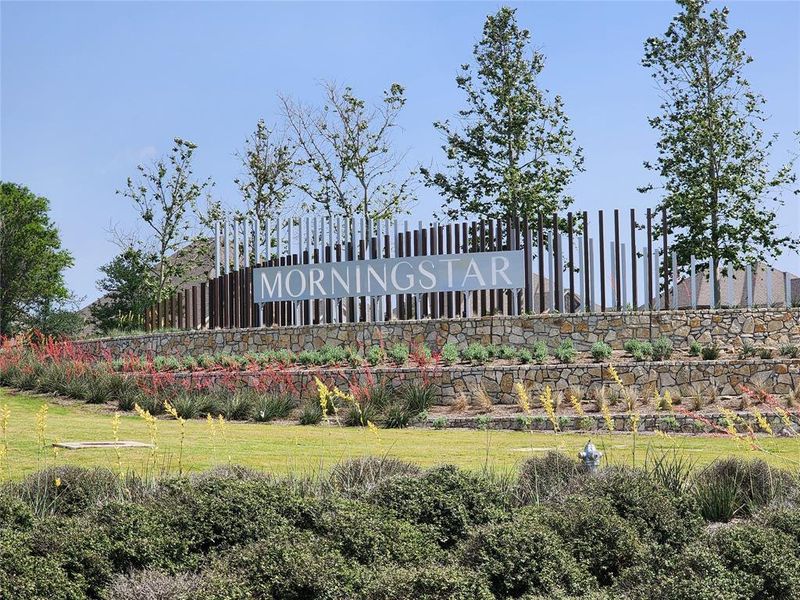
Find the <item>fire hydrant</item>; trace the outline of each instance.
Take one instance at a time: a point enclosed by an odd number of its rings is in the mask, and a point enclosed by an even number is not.
[[[597,449],[590,439],[582,451],[579,452],[579,457],[586,469],[590,473],[594,473],[600,465],[600,461],[603,455],[603,453],[597,450]]]

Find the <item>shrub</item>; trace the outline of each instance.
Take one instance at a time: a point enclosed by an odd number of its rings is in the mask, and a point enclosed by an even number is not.
[[[451,566],[432,564],[417,567],[405,568],[386,567],[377,571],[374,576],[366,585],[363,594],[364,600],[396,600],[400,598],[418,598],[426,600],[493,600],[493,596],[487,587],[483,578],[473,571],[460,566]]]
[[[800,355],[800,349],[797,345],[791,344],[785,344],[780,346],[779,351],[780,355],[791,358],[798,358]]]
[[[554,356],[562,363],[571,363],[575,361],[576,353],[571,339],[568,339],[561,342],[554,352]]]
[[[715,360],[719,358],[720,354],[720,348],[715,344],[710,344],[702,347],[701,351],[701,355],[704,360]]]
[[[557,506],[542,511],[544,521],[560,535],[576,560],[603,586],[610,586],[623,571],[644,562],[652,551],[652,546],[643,541],[635,527],[619,515],[609,500],[601,497],[585,497],[578,494],[567,498]]]
[[[740,593],[740,585],[737,576],[726,569],[716,552],[701,543],[693,543],[677,553],[663,552],[647,564],[641,564],[627,570],[615,581],[612,598],[624,598],[632,600],[737,600],[744,597]]]
[[[409,346],[404,343],[398,343],[391,346],[387,353],[388,358],[397,365],[403,365],[407,363],[410,355]]]
[[[472,341],[462,353],[462,358],[466,361],[473,364],[485,364],[489,359],[489,351],[484,345]]]
[[[391,563],[398,566],[421,564],[437,559],[441,551],[431,535],[407,522],[398,519],[373,506],[354,500],[341,499],[335,501],[319,516],[314,525],[314,531],[327,540],[345,557],[366,565]]]
[[[205,600],[260,598],[290,600],[318,599],[327,600],[350,598],[354,597],[358,570],[327,542],[307,532],[289,528],[281,528],[270,533],[257,541],[223,554],[204,573],[196,599]]]
[[[296,361],[301,365],[305,366],[322,364],[322,360],[320,355],[315,351],[304,350],[297,354]]]
[[[287,349],[279,349],[274,352],[272,359],[279,364],[285,366],[289,366],[295,363],[297,359],[296,355],[291,351]]]
[[[660,337],[652,343],[652,359],[658,361],[671,359],[673,351],[673,345],[671,339],[664,337]]]
[[[798,548],[800,548],[800,507],[791,508],[784,506],[769,509],[763,512],[759,516],[759,521],[769,527],[782,532],[793,538]]]
[[[442,416],[438,416],[432,420],[432,424],[433,428],[438,430],[446,428],[448,424],[447,418]]]
[[[490,590],[498,598],[517,598],[527,594],[539,594],[551,597],[560,594],[580,594],[594,586],[591,577],[577,563],[565,546],[563,540],[550,528],[542,524],[538,518],[523,511],[508,522],[493,523],[474,532],[465,543],[463,553],[463,562],[485,576]]]
[[[627,340],[623,346],[624,350],[636,361],[643,361],[653,356],[653,347],[651,343],[647,341],[634,340]]]
[[[533,362],[533,355],[531,351],[525,348],[523,348],[518,350],[517,355],[518,360],[523,364],[527,364]]]
[[[535,341],[531,347],[531,351],[532,355],[534,361],[538,363],[542,363],[547,360],[548,356],[548,351],[545,342],[541,341]]]
[[[612,348],[606,343],[601,341],[597,341],[592,345],[591,350],[591,354],[594,360],[598,362],[604,361],[611,357],[612,353]]]
[[[106,600],[193,600],[200,587],[201,578],[195,574],[187,573],[172,574],[157,570],[149,570],[149,569],[115,577],[105,594]]]
[[[658,544],[680,547],[695,538],[702,525],[701,521],[689,499],[678,497],[649,477],[646,472],[629,468],[607,467],[592,477],[582,479],[581,494],[591,498],[602,497],[608,500],[618,515],[627,521],[640,532],[641,536]]]
[[[369,348],[366,354],[366,360],[370,365],[374,366],[382,362],[386,359],[386,353],[381,346],[374,346]]]
[[[322,421],[323,415],[321,407],[317,400],[312,399],[307,401],[303,404],[302,411],[298,422],[302,425],[314,425],[318,424]]]
[[[517,351],[512,347],[508,345],[502,345],[497,347],[495,353],[495,357],[505,360],[513,360],[517,358]]]
[[[382,482],[368,495],[368,502],[387,509],[399,518],[408,520],[431,529],[441,546],[447,548],[463,537],[470,526],[485,523],[502,513],[503,501],[497,487],[486,478],[476,474],[461,471],[451,466],[435,467],[418,477],[395,477]]]
[[[7,598],[17,600],[82,600],[86,596],[79,583],[70,579],[53,558],[32,553],[30,549],[31,533],[0,528],[0,598]]]
[[[702,349],[702,345],[696,341],[691,341],[688,352],[690,356],[700,356]]]
[[[380,457],[366,457],[347,460],[338,463],[332,468],[328,482],[334,490],[348,497],[358,497],[371,490],[381,481],[400,475],[404,476],[417,475],[421,472],[417,465],[386,456]]]
[[[383,422],[383,426],[388,429],[406,428],[412,420],[412,416],[404,403],[400,402],[393,402],[384,410]]]
[[[516,502],[522,505],[543,502],[560,494],[569,482],[581,473],[581,467],[577,461],[563,453],[549,450],[545,455],[531,457],[523,462],[519,471],[515,493]]]
[[[711,537],[712,546],[718,553],[723,563],[729,571],[742,574],[739,580],[741,597],[770,599],[775,598],[797,598],[800,594],[800,557],[796,543],[790,536],[779,531],[748,525],[735,525],[718,529]]]
[[[459,353],[458,349],[456,345],[448,342],[442,346],[440,355],[440,359],[443,363],[447,365],[451,365],[457,363],[459,359]]]

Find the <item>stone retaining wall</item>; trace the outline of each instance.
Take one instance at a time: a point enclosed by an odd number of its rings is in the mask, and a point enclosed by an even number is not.
[[[273,328],[176,332],[76,342],[88,350],[98,352],[105,350],[117,357],[127,352],[182,356],[219,352],[237,354],[282,348],[298,351],[315,349],[327,344],[363,347],[382,343],[426,344],[433,350],[439,349],[444,343],[453,342],[462,347],[473,341],[490,344],[528,345],[537,340],[544,340],[552,350],[564,339],[572,339],[577,350],[586,351],[597,340],[608,342],[614,349],[621,349],[624,341],[634,338],[645,339],[667,336],[677,348],[686,348],[691,341],[706,343],[713,341],[727,347],[741,345],[742,341],[775,346],[789,342],[800,343],[800,308],[785,309],[735,309],[656,311],[584,314],[539,314],[515,317],[502,316],[466,319],[446,319],[376,323],[337,324]]]
[[[415,426],[439,428],[454,428],[511,430],[528,431],[554,431],[553,423],[545,416],[526,417],[522,415],[495,417],[471,416],[441,416],[423,421],[414,422]],[[727,416],[716,413],[703,414],[695,416],[666,411],[658,414],[642,415],[638,418],[637,432],[702,433],[721,432],[713,426],[723,429],[727,428]],[[562,415],[557,417],[558,431],[578,431],[608,433],[608,427],[603,416],[598,414],[589,414],[582,416]],[[800,424],[800,418],[794,415],[789,415],[790,425],[785,424],[783,416],[763,412],[764,417],[772,430],[773,434],[795,436]],[[748,412],[736,412],[737,420],[735,425],[739,433],[750,432],[743,423],[747,423],[754,432],[762,433],[754,415]],[[611,418],[614,432],[632,432],[631,415],[613,414]]]
[[[302,399],[316,397],[315,376],[344,390],[356,383],[360,385],[382,382],[391,387],[398,387],[411,382],[423,382],[431,385],[435,395],[435,404],[446,405],[453,403],[461,393],[471,400],[483,389],[495,404],[515,404],[514,383],[523,380],[536,395],[548,385],[559,392],[575,385],[585,392],[594,386],[603,385],[615,387],[608,373],[608,364],[569,364],[541,365],[529,364],[504,366],[497,365],[477,366],[378,368],[371,369],[331,368],[299,369],[245,373],[243,377],[253,379],[259,378],[294,388]],[[689,361],[674,361],[622,363],[614,365],[624,385],[632,386],[642,393],[647,389],[669,390],[673,397],[689,398],[698,393],[708,397],[714,393],[721,396],[740,395],[740,385],[759,386],[776,394],[785,394],[800,386],[800,359],[781,359],[763,360],[749,359],[745,360]],[[188,374],[182,377],[222,378],[231,376],[225,373]]]

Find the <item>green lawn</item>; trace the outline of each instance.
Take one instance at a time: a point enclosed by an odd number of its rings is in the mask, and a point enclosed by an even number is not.
[[[309,473],[327,468],[343,459],[366,455],[386,454],[428,466],[439,463],[452,463],[468,468],[480,468],[486,464],[494,468],[512,468],[526,457],[555,448],[574,456],[590,436],[586,434],[557,434],[498,431],[406,429],[402,430],[381,430],[376,434],[365,429],[321,426],[275,425],[252,423],[226,423],[223,434],[212,435],[208,424],[202,420],[187,421],[183,457],[184,469],[199,470],[227,461],[278,473]],[[46,433],[47,447],[41,450],[37,441],[36,413],[48,398],[14,393],[0,388],[0,405],[6,404],[10,410],[8,433],[9,454],[0,472],[0,477],[18,478],[45,465],[70,463],[88,466],[101,465],[117,468],[117,458],[114,449],[61,450],[55,455],[50,445],[54,441],[95,441],[112,439],[112,415],[91,406],[73,404],[66,406],[49,402]],[[733,438],[639,435],[637,439],[636,463],[642,463],[649,448],[651,452],[678,447],[700,466],[722,456],[762,457],[776,465],[796,470],[800,456],[800,438],[758,438],[763,451],[755,451]],[[158,420],[158,467],[177,470],[180,436],[178,422],[171,420]],[[592,437],[610,462],[631,464],[633,458],[631,434],[597,434]],[[119,438],[124,440],[149,441],[147,424],[138,416],[127,414],[121,417]],[[125,449],[120,451],[123,469],[143,470],[150,456],[148,449]]]

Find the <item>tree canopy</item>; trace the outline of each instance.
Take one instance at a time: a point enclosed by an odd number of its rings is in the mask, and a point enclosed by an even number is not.
[[[44,312],[52,313],[53,307],[69,299],[69,292],[65,284],[63,271],[74,264],[69,252],[62,248],[58,230],[49,217],[49,202],[45,197],[38,196],[25,187],[11,182],[0,182],[0,334],[7,335],[42,322],[38,317]]]
[[[444,212],[452,218],[474,215],[491,218],[534,217],[540,210],[548,214],[567,208],[573,201],[566,191],[575,174],[583,170],[582,148],[577,147],[561,97],[557,95],[550,99],[548,90],[541,89],[537,80],[545,65],[545,57],[539,52],[530,49],[531,33],[517,24],[515,9],[504,7],[486,18],[481,40],[474,47],[475,68],[465,64],[456,79],[457,86],[466,94],[467,106],[458,112],[458,125],[445,120],[433,124],[445,137],[446,170],[420,169],[426,185],[438,189],[444,198]]]
[[[783,203],[782,192],[789,190],[797,193],[796,178],[791,161],[771,172],[769,158],[776,136],[765,137],[762,127],[767,119],[764,109],[765,99],[753,90],[745,75],[746,66],[753,60],[744,49],[745,31],[729,29],[727,7],[707,11],[707,0],[679,0],[680,12],[674,18],[663,36],[647,39],[642,64],[650,69],[662,95],[661,113],[649,119],[650,124],[658,133],[658,157],[654,163],[646,162],[645,166],[659,175],[663,184],[658,210],[665,208],[668,214],[668,232],[673,235],[672,248],[677,254],[680,265],[688,265],[691,254],[701,261],[703,269],[711,259],[715,280],[720,261],[739,269],[745,264],[774,258],[786,249],[797,247],[797,240],[787,235],[779,235],[776,208]],[[656,188],[652,184],[639,189],[644,193]],[[655,231],[656,237],[662,233],[660,224]]]

